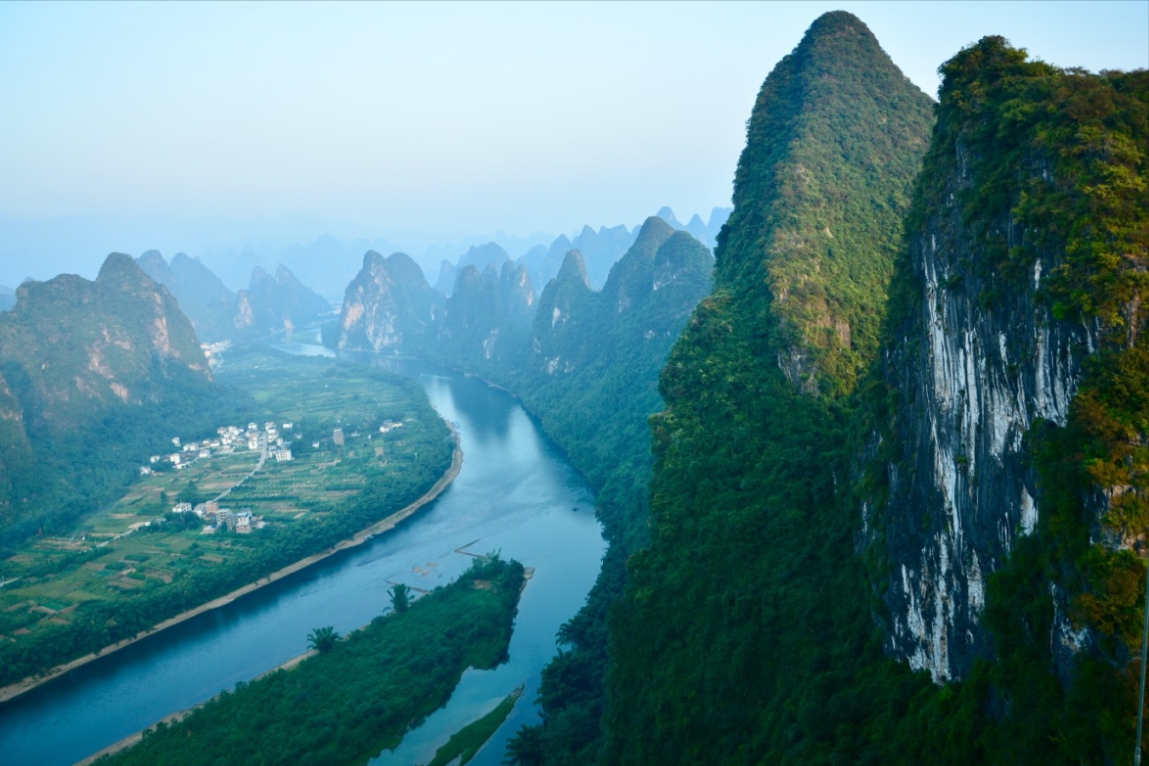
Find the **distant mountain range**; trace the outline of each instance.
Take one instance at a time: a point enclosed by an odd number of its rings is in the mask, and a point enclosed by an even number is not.
[[[168,288],[190,320],[201,342],[212,342],[240,337],[259,337],[281,331],[289,335],[297,326],[314,321],[331,311],[331,306],[325,299],[299,281],[286,266],[280,265],[273,277],[257,266],[253,271],[248,288],[233,294],[219,277],[199,260],[178,252],[168,264],[157,250],[143,253],[137,260],[141,268],[157,282]]]
[[[541,291],[559,272],[567,253],[574,249],[580,252],[590,288],[597,290],[603,288],[612,267],[634,242],[639,232],[639,226],[630,231],[624,224],[613,227],[600,227],[597,231],[587,225],[572,239],[565,235],[555,238],[550,245],[536,245],[513,262],[525,266],[535,289]],[[480,271],[490,263],[499,269],[503,261],[512,259],[503,248],[494,243],[473,246],[454,263],[443,259],[434,287],[448,296],[452,293],[457,275],[468,264],[476,266]],[[672,209],[665,206],[656,214],[674,229],[687,231],[708,248],[714,248],[718,234],[733,208],[713,208],[707,223],[696,213],[685,226],[677,220]]]

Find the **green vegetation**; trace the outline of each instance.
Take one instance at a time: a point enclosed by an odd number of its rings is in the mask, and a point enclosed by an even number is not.
[[[329,652],[333,649],[341,637],[332,625],[314,629],[308,636],[308,644],[310,648],[322,654]]]
[[[488,358],[485,347],[457,343],[424,351],[428,356],[478,373],[514,392],[597,492],[597,511],[611,545],[600,575],[584,609],[561,628],[562,653],[544,673],[540,694],[547,721],[546,734],[555,733],[573,763],[592,763],[598,750],[607,658],[606,610],[622,591],[626,557],[645,541],[646,489],[651,467],[647,418],[663,407],[657,388],[657,373],[690,312],[708,289],[712,261],[708,250],[690,235],[673,229],[659,218],[649,218],[629,251],[614,265],[601,293],[590,290],[580,254],[568,253],[557,278],[550,283],[539,300],[528,344],[518,350],[504,348]],[[465,316],[483,314],[467,308],[468,300],[482,307],[496,301],[495,284],[472,273],[460,281],[449,305]],[[514,293],[513,272],[504,269],[504,296]],[[503,299],[503,310],[522,303]],[[500,330],[499,339],[520,337]]]
[[[390,589],[389,594],[391,599],[392,607],[395,612],[405,612],[410,606],[411,595],[409,587],[402,583],[398,583]]]
[[[112,254],[94,282],[66,274],[44,283],[28,283],[20,288],[24,296],[14,310],[0,314],[0,559],[13,555],[11,548],[33,535],[62,535],[74,529],[79,520],[104,503],[111,502],[138,474],[138,466],[176,434],[199,432],[213,423],[232,421],[245,403],[244,396],[214,383],[191,326],[174,301],[143,273],[127,255]]]
[[[156,725],[135,747],[98,760],[102,766],[141,764],[217,764],[290,764],[343,766],[363,762],[399,742],[402,734],[445,703],[466,667],[491,668],[505,661],[524,573],[519,562],[502,562],[497,555],[475,560],[468,571],[456,581],[413,602],[409,610],[374,619],[370,625],[337,642],[331,650],[306,660],[290,671],[279,670],[250,683],[242,683],[174,723]]]
[[[1007,311],[1038,255],[1057,266],[1040,296],[1056,319],[1098,321],[1105,344],[1088,363],[1066,427],[1038,423],[1027,437],[1039,479],[1041,514],[1036,534],[1017,538],[1006,566],[989,578],[983,621],[993,640],[993,656],[977,662],[966,680],[939,686],[885,654],[878,587],[887,577],[880,549],[865,549],[857,492],[874,501],[876,488],[859,463],[875,423],[907,416],[897,395],[861,377],[879,349],[876,326],[850,354],[819,336],[862,312],[881,318],[886,298],[877,269],[850,293],[810,241],[822,223],[875,199],[900,199],[819,182],[809,157],[866,157],[816,130],[788,134],[787,125],[848,124],[868,109],[855,107],[856,87],[875,87],[875,99],[898,101],[896,82],[878,85],[879,72],[892,70],[862,25],[847,14],[833,12],[815,23],[803,44],[770,75],[755,111],[736,184],[735,213],[720,239],[715,293],[700,305],[665,367],[661,388],[669,408],[651,421],[655,453],[650,546],[632,557],[626,596],[612,610],[603,763],[1127,764],[1132,753],[1145,566],[1135,553],[1095,542],[1141,534],[1147,525],[1146,468],[1149,460],[1149,360],[1146,337],[1148,82],[1146,73],[1089,75],[1030,62],[998,38],[988,38],[947,62],[936,134],[909,212],[909,238],[925,241],[936,226],[969,227],[970,275],[996,282],[980,299],[982,311]],[[884,348],[915,341],[925,329],[905,325],[920,299],[908,254],[900,263]],[[1098,641],[1061,666],[1049,643],[1056,610],[1050,585],[1069,595],[1074,628],[1089,628]],[[528,731],[511,747],[518,764],[573,763],[558,737]],[[870,220],[873,246],[857,239],[858,255],[876,259],[897,241],[897,225],[878,215]],[[904,157],[872,180],[900,187],[903,211],[912,163]],[[957,220],[938,212],[960,176],[973,179]],[[816,365],[796,377],[787,351],[804,342]],[[821,87],[852,95],[830,112],[808,116],[833,99]],[[861,131],[884,122],[870,116],[855,125]],[[831,164],[826,178],[852,178]],[[808,75],[820,83],[810,92],[800,87]],[[899,453],[889,431],[882,450]],[[802,277],[812,293],[794,292]]]
[[[254,474],[260,452],[241,448],[199,459],[182,470],[169,470],[138,480],[118,502],[82,517],[79,527],[59,535],[32,538],[0,564],[0,579],[10,581],[0,592],[0,685],[13,682],[112,644],[331,547],[417,500],[438,480],[450,464],[453,446],[449,431],[414,381],[367,368],[258,352],[229,357],[221,376],[237,387],[250,404],[239,423],[292,423],[280,433],[293,451],[293,460],[281,463],[270,456]],[[161,499],[192,497],[202,500],[217,498],[222,509],[247,510],[264,524],[248,533],[220,527],[211,535],[202,532],[207,521],[192,513],[174,513]],[[217,427],[237,423],[215,423],[198,435],[215,437]],[[379,427],[385,420],[403,424],[380,434]],[[333,436],[336,426],[343,429],[342,445]]]
[[[493,710],[451,736],[448,742],[437,750],[435,757],[427,766],[448,766],[458,758],[458,766],[463,766],[469,762],[483,745],[488,741],[508,717],[518,699],[523,694],[523,687],[521,686],[497,704]]]
[[[1056,321],[1096,328],[1100,347],[1089,350],[1065,426],[1037,421],[1026,437],[1038,481],[1040,516],[1036,533],[1018,540],[1005,565],[989,580],[984,620],[995,642],[992,661],[979,664],[951,702],[957,716],[987,718],[971,748],[980,758],[1013,763],[1122,763],[1133,752],[1145,581],[1145,560],[1121,542],[1142,539],[1149,520],[1149,339],[1146,333],[1149,248],[1149,162],[1149,76],[1146,72],[1090,74],[1033,61],[999,37],[988,37],[946,62],[937,127],[908,224],[911,237],[944,226],[962,227],[969,250],[961,254],[967,277],[979,285],[981,310],[1006,314],[1033,277],[1038,259],[1046,267],[1036,299]],[[890,339],[923,334],[912,308],[922,300],[922,285],[906,270],[895,287]],[[1085,644],[1071,654],[1049,642],[1058,608],[1064,609]],[[876,422],[887,426],[897,417],[875,405]],[[958,187],[956,222],[951,198]]]

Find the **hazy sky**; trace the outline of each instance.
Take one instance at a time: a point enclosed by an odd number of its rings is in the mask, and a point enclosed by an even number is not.
[[[683,219],[729,203],[733,173],[756,92],[771,69],[822,11],[844,8],[860,16],[912,82],[936,95],[938,64],[983,35],[999,34],[1055,65],[1123,69],[1149,66],[1149,1],[1133,2],[459,3],[0,3],[0,218],[17,219],[83,215],[246,220],[294,213],[342,223],[345,236],[373,236],[393,228],[484,232],[572,231],[584,224],[636,224],[665,203]]]

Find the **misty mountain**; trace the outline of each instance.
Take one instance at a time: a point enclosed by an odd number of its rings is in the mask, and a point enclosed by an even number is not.
[[[481,273],[489,266],[493,266],[497,275],[500,271],[504,262],[510,261],[510,257],[504,248],[493,242],[489,242],[479,245],[473,245],[461,256],[455,264],[445,260],[441,263],[438,277],[434,287],[445,295],[450,296],[455,288],[455,284],[462,271],[471,266]]]
[[[387,251],[396,249],[385,240],[357,241],[354,246],[347,244],[330,234],[326,233],[306,245],[296,244],[283,253],[279,260],[302,282],[321,295],[336,297],[341,295],[348,284],[356,274],[361,264],[361,254],[369,249]]]
[[[9,310],[15,305],[16,299],[16,294],[13,289],[3,285],[0,285],[0,311],[5,311]]]
[[[733,208],[716,207],[711,210],[709,221],[704,223],[700,215],[695,213],[688,223],[684,225],[677,220],[671,207],[665,206],[658,211],[657,215],[676,229],[688,231],[697,239],[705,244],[713,250],[717,243],[717,237],[722,226],[730,216]]]
[[[260,336],[282,332],[289,338],[295,329],[305,324],[316,321],[331,312],[331,304],[324,298],[300,282],[286,266],[280,264],[273,278],[261,268],[254,268],[248,289],[239,291],[234,325],[237,330],[245,334]]]
[[[536,297],[526,267],[504,259],[499,268],[490,262],[480,271],[473,263],[463,267],[438,325],[438,340],[435,353],[445,355],[455,361],[493,361],[517,367],[527,352],[530,328],[535,309]]]
[[[237,296],[225,286],[222,280],[198,258],[191,258],[182,252],[175,255],[169,265],[158,250],[150,250],[135,259],[140,268],[158,283],[166,287],[179,303],[181,309],[191,322],[200,341],[209,343],[232,338],[235,334],[236,327],[234,322],[237,310]]]
[[[453,291],[457,275],[457,270],[455,265],[447,260],[441,261],[439,273],[434,286],[436,290],[449,297]]]
[[[324,343],[338,348],[380,351],[384,349],[397,350],[402,346],[416,349],[425,347],[434,340],[437,322],[443,313],[445,300],[443,295],[430,286],[421,268],[405,253],[396,253],[386,258],[374,251],[369,251],[364,256],[361,270],[346,288],[341,313],[337,325],[325,330]]]

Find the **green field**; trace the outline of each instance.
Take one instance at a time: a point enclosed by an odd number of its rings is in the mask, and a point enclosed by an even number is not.
[[[248,422],[276,425],[276,435],[292,453],[292,460],[280,462],[263,446],[249,450],[246,438],[232,449],[208,446],[212,453],[178,469],[165,460],[142,463],[165,469],[136,481],[118,501],[90,512],[68,536],[33,538],[0,564],[0,656],[29,674],[123,638],[129,628],[145,628],[328,547],[417,498],[442,474],[450,460],[450,433],[414,382],[367,368],[255,351],[227,358],[217,375],[221,383],[249,393],[255,402],[246,423],[218,423],[247,431]],[[234,512],[249,511],[256,523],[248,534],[213,523],[214,506]],[[206,505],[206,517],[172,511],[179,500]],[[85,612],[91,617],[82,632],[87,638],[60,637]],[[216,434],[176,434],[183,444],[221,438]],[[0,683],[18,680],[21,674],[8,671]],[[383,434],[379,426],[389,421],[393,426]]]

